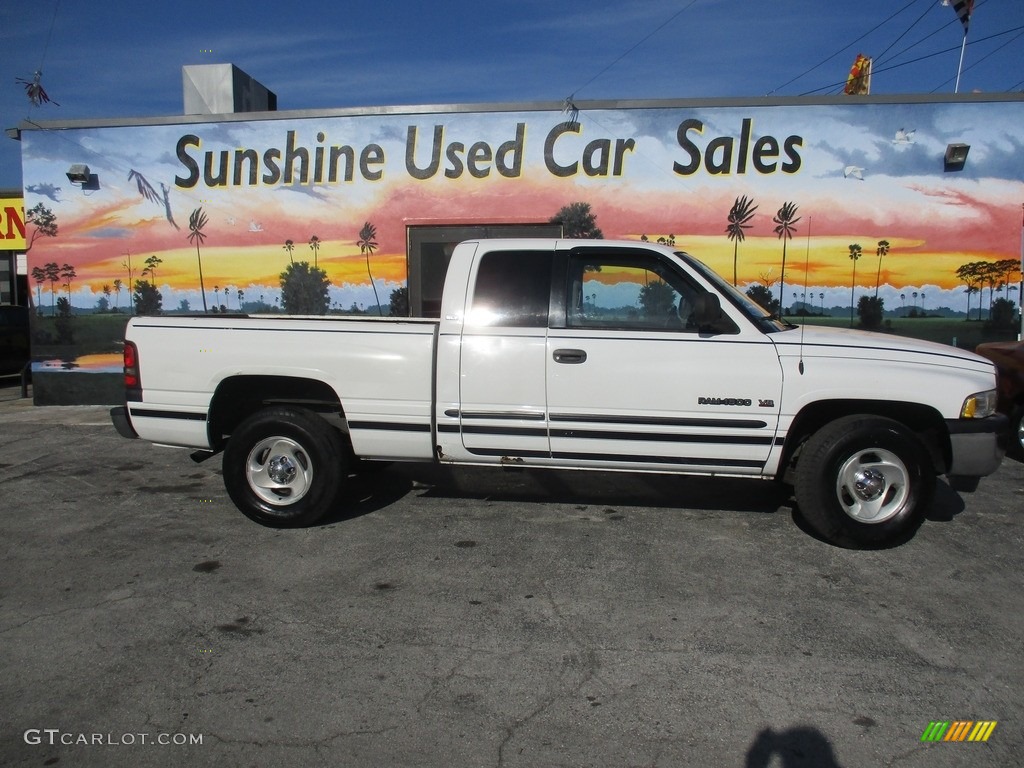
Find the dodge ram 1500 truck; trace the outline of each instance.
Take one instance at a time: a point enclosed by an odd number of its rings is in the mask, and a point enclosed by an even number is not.
[[[956,348],[886,335],[785,323],[765,311],[695,258],[683,252],[641,241],[549,240],[472,240],[457,245],[448,267],[439,318],[234,316],[136,317],[127,326],[124,350],[126,405],[111,411],[120,434],[223,456],[223,477],[230,499],[248,517],[267,526],[309,526],[334,507],[359,460],[373,460],[756,477],[792,483],[800,515],[825,539],[843,546],[879,545],[909,536],[924,519],[939,473],[969,484],[997,469],[1004,453],[996,438],[1006,419],[996,414],[995,369],[988,360]]]

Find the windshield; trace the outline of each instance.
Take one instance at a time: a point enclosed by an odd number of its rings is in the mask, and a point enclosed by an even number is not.
[[[712,284],[735,306],[739,309],[764,332],[769,333],[792,329],[798,327],[775,316],[727,281],[698,259],[685,252],[677,251],[676,255],[684,261],[705,279]]]

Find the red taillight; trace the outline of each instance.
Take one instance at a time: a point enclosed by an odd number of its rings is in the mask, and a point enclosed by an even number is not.
[[[126,389],[141,389],[141,379],[138,366],[138,354],[137,349],[133,342],[126,341],[124,344],[123,359],[124,385]]]

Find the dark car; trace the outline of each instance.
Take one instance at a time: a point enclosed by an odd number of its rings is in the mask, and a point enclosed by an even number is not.
[[[1009,416],[1011,441],[1008,449],[1019,458],[1024,459],[1024,342],[989,342],[978,345],[976,352],[996,364],[998,379],[998,409]]]
[[[12,305],[2,305],[0,309],[0,376],[19,374],[30,358],[30,348],[29,311],[27,307]]]

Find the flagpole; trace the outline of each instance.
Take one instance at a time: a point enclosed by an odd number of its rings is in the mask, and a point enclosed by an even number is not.
[[[965,28],[961,49],[960,56],[956,78],[954,94],[958,94],[959,85],[962,69],[964,58],[967,33]]]

